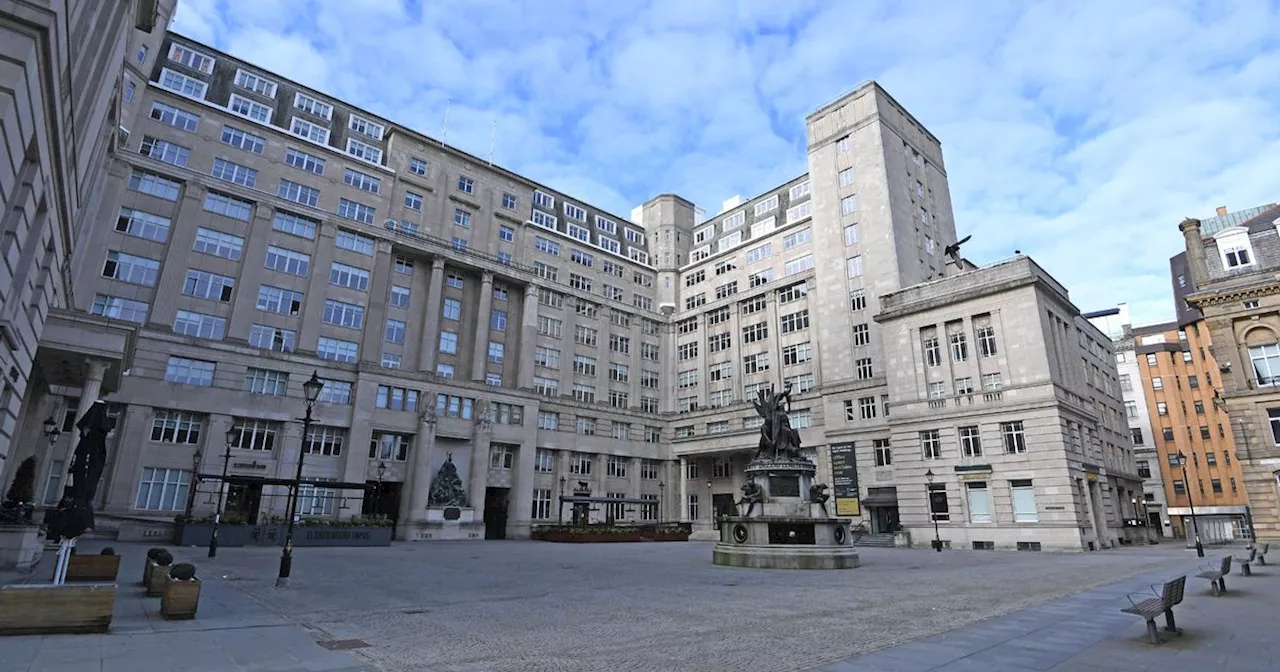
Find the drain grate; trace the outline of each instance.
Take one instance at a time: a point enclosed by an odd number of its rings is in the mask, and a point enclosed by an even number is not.
[[[327,649],[334,651],[344,651],[368,647],[371,645],[361,639],[346,639],[344,640],[336,640],[318,641],[319,645]]]

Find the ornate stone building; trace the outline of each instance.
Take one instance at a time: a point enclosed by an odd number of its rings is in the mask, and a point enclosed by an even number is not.
[[[1251,516],[1245,521],[1259,540],[1280,541],[1280,327],[1280,283],[1275,275],[1280,267],[1280,206],[1268,206],[1220,230],[1207,232],[1200,220],[1188,219],[1179,224],[1185,240],[1185,285],[1180,295],[1190,309],[1203,313],[1222,386],[1220,401],[1229,416],[1236,458],[1240,463]]]

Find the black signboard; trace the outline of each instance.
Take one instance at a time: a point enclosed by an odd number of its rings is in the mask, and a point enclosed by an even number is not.
[[[831,444],[830,449],[832,472],[832,484],[833,496],[837,498],[858,498],[859,494],[854,447],[853,443]]]

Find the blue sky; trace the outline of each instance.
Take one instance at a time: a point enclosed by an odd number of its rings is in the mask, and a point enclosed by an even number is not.
[[[1006,258],[1017,248],[1031,255],[1068,288],[1076,304],[1086,312],[1128,301],[1136,324],[1173,319],[1167,259],[1182,249],[1177,224],[1184,216],[1210,217],[1218,204],[1237,210],[1280,200],[1280,70],[1280,2],[1264,0],[1205,2],[1170,0],[1024,2],[1016,0],[925,1],[709,0],[586,1],[522,0],[181,0],[173,29],[435,137],[442,132],[446,99],[451,99],[447,141],[476,155],[488,155],[492,120],[497,120],[495,162],[620,215],[662,191],[680,193],[714,214],[730,195],[753,196],[805,171],[804,116],[867,79],[876,79],[942,141],[959,235],[974,234],[965,254],[979,264]]]

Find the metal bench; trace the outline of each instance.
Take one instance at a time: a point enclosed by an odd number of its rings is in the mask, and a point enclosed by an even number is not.
[[[1225,576],[1229,574],[1232,560],[1232,556],[1223,556],[1219,567],[1215,569],[1210,565],[1206,565],[1202,567],[1203,571],[1197,575],[1197,578],[1209,579],[1213,595],[1218,596],[1226,591],[1225,584]]]
[[[1244,576],[1251,576],[1252,574],[1250,565],[1255,561],[1258,555],[1258,548],[1252,549],[1247,557],[1235,557],[1234,559],[1240,566],[1240,573]]]
[[[1269,542],[1262,544],[1261,549],[1257,549],[1257,560],[1258,564],[1265,566],[1266,564],[1265,555],[1269,549]]]
[[[1153,597],[1149,597],[1144,593],[1126,595],[1132,606],[1120,611],[1141,616],[1146,622],[1150,642],[1157,645],[1161,643],[1158,629],[1154,620],[1163,613],[1166,621],[1165,630],[1174,633],[1180,633],[1176,626],[1172,609],[1183,600],[1186,577],[1185,574],[1164,584],[1160,591],[1156,591],[1157,583],[1151,586]],[[1145,598],[1135,602],[1134,595]]]

